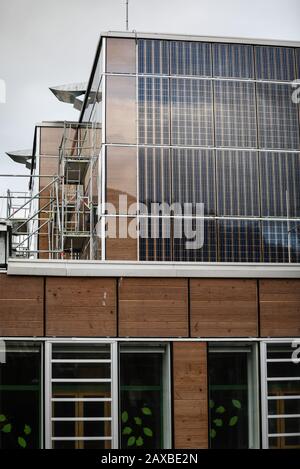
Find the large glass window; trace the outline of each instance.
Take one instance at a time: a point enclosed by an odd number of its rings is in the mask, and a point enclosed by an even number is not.
[[[83,344],[77,345],[56,343],[58,344],[46,344],[50,349],[49,354],[51,358],[51,367],[49,388],[50,408],[49,422],[50,430],[48,445],[53,448],[62,449],[104,449],[111,448],[112,438],[112,410],[111,406],[112,396],[112,353],[110,344]]]
[[[262,396],[265,413],[262,418],[265,423],[264,446],[266,447],[280,449],[300,449],[300,381],[299,344],[285,343],[274,343],[262,344],[263,374],[262,379],[266,394]]]
[[[40,448],[42,444],[41,393],[42,380],[41,373],[41,347],[39,343],[21,341],[17,342],[11,341],[0,341],[0,449]]]
[[[209,375],[209,403],[210,447],[214,449],[239,449],[256,448],[259,444],[259,422],[258,399],[257,354],[256,348],[249,345],[223,345],[219,343],[209,345],[208,371]]]
[[[106,76],[106,141],[109,143],[121,143],[132,144],[136,143],[136,80],[134,77],[118,76]]]
[[[131,343],[127,345],[122,345],[120,351],[120,411],[121,415],[120,424],[120,444],[122,448],[131,448],[152,449],[169,448],[171,431],[170,422],[170,412],[169,363],[168,350],[164,347],[155,346],[141,347],[133,347]]]

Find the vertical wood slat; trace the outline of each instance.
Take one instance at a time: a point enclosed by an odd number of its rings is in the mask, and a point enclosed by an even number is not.
[[[197,343],[187,342],[175,342],[173,345],[173,375],[174,379],[173,384],[174,406],[174,437],[176,449],[189,448],[208,448],[208,408],[207,385],[207,344],[198,342]]]

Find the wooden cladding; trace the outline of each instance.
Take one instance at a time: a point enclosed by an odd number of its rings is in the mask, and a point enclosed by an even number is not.
[[[119,336],[151,337],[188,337],[188,283],[187,279],[170,279],[148,278],[121,278],[119,281]]]
[[[103,278],[11,276],[0,274],[0,336],[40,336],[117,337],[197,337],[300,337],[300,280],[288,279],[194,279],[164,278]],[[260,322],[260,334],[258,328]]]
[[[106,336],[116,336],[116,280],[107,278],[47,278],[46,283],[46,336],[97,336],[101,337]]]
[[[9,276],[5,274],[0,274],[0,336],[43,336],[44,332],[43,327],[44,295],[44,277],[14,276]]]
[[[272,280],[259,280],[260,302],[260,336],[265,337],[271,336],[278,337],[300,337],[300,280],[287,280],[276,279]]]
[[[207,386],[207,351],[205,343],[181,342],[173,342],[173,383],[174,405],[174,445],[176,449],[208,448],[208,409]]]
[[[256,280],[232,279],[190,279],[190,286],[191,316],[191,337],[242,337],[257,336],[258,332],[257,284]]]

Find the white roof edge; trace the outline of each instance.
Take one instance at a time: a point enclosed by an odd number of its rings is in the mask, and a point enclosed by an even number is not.
[[[225,263],[213,264],[205,263],[201,264],[179,263],[156,263],[150,262],[88,261],[68,260],[70,261],[54,260],[26,260],[10,259],[8,263],[7,275],[62,276],[112,277],[161,277],[228,278],[300,278],[300,264],[243,264]]]
[[[216,42],[225,43],[240,43],[258,45],[268,45],[294,47],[300,47],[300,41],[260,38],[239,37],[205,36],[198,35],[176,34],[161,33],[141,32],[106,31],[101,33],[101,37],[115,37],[134,38],[157,39],[191,41]]]

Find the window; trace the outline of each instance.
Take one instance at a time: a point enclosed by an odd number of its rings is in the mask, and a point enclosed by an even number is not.
[[[170,419],[169,358],[168,348],[160,346],[135,346],[129,345],[121,345],[120,354],[120,410],[121,414],[120,425],[120,444],[122,448],[133,448],[152,449],[169,448],[171,436]]]
[[[50,372],[47,391],[49,398],[47,413],[48,426],[47,447],[58,449],[107,449],[112,447],[113,432],[112,423],[112,390],[113,382],[112,377],[113,373],[112,358],[112,344],[73,344],[47,343],[47,357],[49,357]]]
[[[29,449],[40,448],[42,444],[41,415],[41,347],[39,343],[21,341],[17,342],[9,341],[0,341],[0,412],[1,416],[0,427],[0,449],[8,449],[27,448]]]
[[[257,368],[257,350],[255,346],[241,344],[229,346],[220,343],[216,344],[210,344],[209,349],[208,371],[209,373],[209,401],[210,423],[210,447],[214,449],[245,449],[258,447],[259,443],[258,385]]]
[[[281,343],[262,343],[261,359],[262,361],[262,379],[264,394],[262,397],[263,401],[263,416],[264,427],[263,442],[265,447],[280,449],[300,449],[300,373],[299,354],[296,346],[289,342]],[[295,356],[293,360],[293,352]]]

